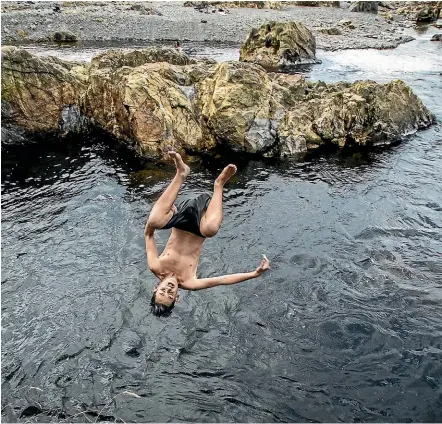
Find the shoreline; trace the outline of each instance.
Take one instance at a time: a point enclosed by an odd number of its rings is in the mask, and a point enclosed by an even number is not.
[[[346,9],[327,7],[283,6],[282,10],[243,8],[231,8],[229,14],[212,13],[213,8],[207,13],[202,13],[192,7],[183,7],[184,2],[105,2],[101,3],[69,2],[69,6],[54,2],[39,2],[32,4],[27,4],[25,9],[9,11],[7,2],[2,4],[2,30],[1,37],[2,45],[11,44],[16,45],[43,42],[51,42],[50,38],[56,31],[68,31],[74,33],[80,41],[89,43],[100,42],[155,42],[180,40],[186,42],[195,42],[225,44],[243,44],[252,27],[257,27],[269,21],[298,21],[304,23],[312,32],[316,39],[316,49],[329,51],[355,49],[391,49],[414,38],[404,33],[408,23],[387,21],[382,16],[369,13],[350,12]],[[343,35],[325,35],[319,30],[337,26]],[[339,24],[340,21],[349,21],[355,26],[354,30]],[[61,5],[59,13],[54,11],[55,5]]]

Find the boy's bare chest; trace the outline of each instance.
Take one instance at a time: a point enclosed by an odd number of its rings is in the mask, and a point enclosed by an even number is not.
[[[175,251],[171,249],[166,249],[159,258],[161,266],[162,271],[165,273],[173,273],[176,275],[178,282],[182,282],[187,280],[195,276],[198,264],[199,258],[199,252],[193,252],[190,254],[183,254]]]

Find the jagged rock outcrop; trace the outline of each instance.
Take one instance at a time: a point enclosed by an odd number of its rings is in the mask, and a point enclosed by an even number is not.
[[[426,2],[414,1],[412,2],[379,2],[379,15],[380,15],[389,20],[406,20],[417,23],[422,22],[429,22],[437,20],[439,18],[442,6],[442,1],[434,1]]]
[[[214,61],[197,61],[174,49],[151,48],[129,52],[123,52],[119,50],[111,50],[94,58],[91,63],[89,85],[85,93],[84,112],[87,116],[93,117],[94,122],[117,137],[133,144],[143,154],[161,154],[166,146],[180,149],[197,150],[202,140],[201,128],[197,120],[197,114],[192,101],[194,95],[192,85],[209,73]]]
[[[165,62],[141,65],[134,68],[124,67],[114,69],[110,68],[91,68],[89,85],[85,93],[83,111],[85,115],[92,118],[97,125],[121,139],[133,144],[143,154],[160,154],[166,145],[179,149],[191,149],[196,150],[201,140],[201,130],[196,118],[195,112],[191,101],[177,83],[177,71],[169,64]],[[186,84],[186,78],[183,74],[183,83]]]
[[[11,46],[2,48],[2,116],[8,125],[2,130],[9,143],[24,141],[20,133],[15,137],[14,128],[18,125],[26,131],[42,133],[53,132],[60,134],[71,132],[86,131],[95,126],[100,128],[131,145],[143,155],[162,156],[167,147],[196,152],[211,150],[220,145],[227,146],[235,150],[266,155],[292,154],[309,150],[325,144],[340,146],[387,143],[431,124],[435,118],[402,80],[381,84],[370,81],[331,84],[307,82],[301,74],[267,73],[264,68],[256,64],[241,62],[226,62],[215,65],[209,61],[191,60],[174,51],[153,50],[127,53],[112,51],[94,58],[90,64],[69,62],[50,57],[36,57],[23,50]]]
[[[266,74],[260,66],[233,62],[226,62],[217,66],[213,76],[202,81],[197,87],[203,134],[213,145],[224,144],[235,150],[271,155],[304,152],[328,143],[341,147],[351,145],[365,145],[390,142],[399,139],[403,135],[431,125],[434,117],[403,81],[394,81],[387,84],[380,84],[370,81],[331,84],[306,82],[302,75]]]
[[[290,108],[282,120],[279,130],[280,143],[282,152],[292,153],[312,149],[324,144],[334,144],[340,147],[355,145],[372,145],[392,142],[399,139],[403,136],[429,126],[434,121],[434,117],[406,84],[399,80],[382,85],[372,81],[359,81],[352,84],[348,83],[326,84],[322,82],[310,83],[300,82],[306,89],[306,95]]]
[[[240,52],[240,61],[256,63],[270,70],[289,68],[299,65],[317,63],[319,63],[315,56],[316,50],[316,42],[314,37],[308,28],[301,23],[297,22],[281,23],[272,22],[267,24],[262,25],[259,29],[253,28],[245,42],[242,46]]]
[[[149,49],[132,52],[110,51],[94,58],[91,64],[66,62],[52,57],[39,58],[15,47],[2,47],[2,102],[10,105],[12,120],[29,131],[65,133],[75,131],[86,131],[90,125],[94,125],[131,144],[142,154],[160,154],[166,144],[180,149],[189,148],[195,149],[201,139],[201,131],[192,102],[191,84],[201,78],[211,65],[207,62],[199,62],[171,49]]]

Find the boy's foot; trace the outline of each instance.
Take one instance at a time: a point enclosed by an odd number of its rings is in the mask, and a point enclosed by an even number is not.
[[[237,169],[236,165],[231,164],[227,165],[218,177],[215,182],[220,184],[223,185],[236,173]]]
[[[169,151],[169,156],[173,159],[178,173],[185,178],[189,175],[190,171],[190,167],[184,163],[182,159],[180,154],[174,151]]]

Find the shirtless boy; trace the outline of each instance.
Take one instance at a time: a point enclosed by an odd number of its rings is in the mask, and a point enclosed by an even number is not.
[[[189,290],[199,290],[222,285],[236,284],[259,276],[269,269],[269,262],[264,254],[260,265],[255,271],[200,279],[196,276],[199,259],[205,238],[212,237],[218,232],[222,222],[222,196],[224,185],[236,173],[236,166],[231,164],[224,169],[215,181],[213,195],[206,193],[202,194],[191,200],[186,200],[176,207],[174,203],[180,189],[190,172],[190,168],[185,164],[179,154],[173,151],[168,153],[174,161],[176,168],[176,174],[172,181],[153,207],[145,228],[145,238],[148,264],[150,269],[160,281],[154,288],[151,303],[153,313],[158,316],[170,314],[178,298],[178,288]],[[173,228],[170,237],[162,254],[159,257],[154,237],[155,230]]]

